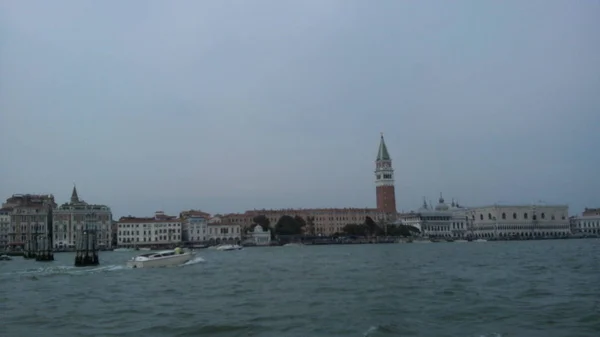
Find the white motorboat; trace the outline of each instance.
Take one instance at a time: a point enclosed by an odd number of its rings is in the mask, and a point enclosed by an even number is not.
[[[477,239],[473,241],[475,242],[482,243],[483,242],[487,242],[487,240],[485,239]]]
[[[285,247],[297,247],[304,246],[304,244],[302,243],[289,243],[282,245]]]
[[[152,249],[148,247],[140,247],[139,250],[142,251],[151,251]]]
[[[233,244],[225,244],[220,246],[219,246],[215,249],[222,251],[239,250],[241,250],[243,247],[239,245]]]
[[[13,259],[10,256],[6,255],[0,255],[0,261],[9,261]]]
[[[185,251],[177,248],[174,250],[168,250],[142,254],[134,257],[126,263],[129,268],[147,268],[164,267],[179,266],[193,259],[195,254],[193,251]]]

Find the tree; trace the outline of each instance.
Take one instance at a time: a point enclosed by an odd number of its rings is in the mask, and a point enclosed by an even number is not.
[[[374,235],[377,234],[378,229],[379,229],[377,224],[376,224],[372,218],[367,216],[365,219],[364,225],[367,227],[369,236],[370,235]]]
[[[342,230],[344,234],[348,235],[357,236],[367,236],[369,231],[368,227],[364,224],[348,224],[344,226]]]
[[[295,217],[294,215],[294,220],[295,220],[302,230],[303,231],[305,230],[306,226],[306,222],[301,216],[297,215]]]
[[[275,233],[278,235],[298,235],[302,234],[302,226],[295,218],[288,215],[283,215],[278,221],[275,227]]]
[[[307,230],[309,235],[313,236],[316,234],[315,231],[315,226],[314,222],[315,218],[314,216],[307,216],[306,222],[307,226]]]
[[[261,226],[265,231],[270,229],[270,220],[264,215],[258,215],[253,218],[253,222]]]
[[[415,227],[408,225],[387,225],[387,234],[390,236],[401,236],[406,237],[414,235],[412,234],[416,234],[420,233],[419,229]]]

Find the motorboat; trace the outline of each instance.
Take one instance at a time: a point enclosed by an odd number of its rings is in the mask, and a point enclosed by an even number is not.
[[[483,243],[481,242],[486,242],[489,240],[483,239],[478,239],[474,240],[474,242]]]
[[[145,268],[168,267],[181,265],[193,259],[196,254],[192,251],[184,251],[179,248],[172,250],[166,250],[143,254],[133,257],[131,260],[127,261],[127,266],[131,268]]]
[[[282,245],[285,247],[300,247],[305,245],[302,243],[289,243]]]
[[[10,256],[6,255],[0,255],[0,261],[9,261],[13,259]]]
[[[215,249],[222,251],[239,250],[241,250],[243,247],[239,245],[235,244],[225,244],[220,246],[219,246]]]
[[[458,239],[453,241],[456,243],[465,243],[469,242],[469,241],[462,239]]]
[[[152,249],[148,247],[140,247],[139,250],[142,251],[151,251]]]

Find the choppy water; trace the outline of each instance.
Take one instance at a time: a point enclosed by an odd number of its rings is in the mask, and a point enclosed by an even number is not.
[[[179,336],[371,336],[503,336],[563,336],[567,337],[600,336],[600,240],[568,240],[562,241],[414,244],[255,248],[236,251],[201,250],[199,260],[184,266],[165,269],[125,269],[124,262],[135,253],[101,252],[101,267],[73,268],[73,254],[56,254],[57,262],[43,263],[16,258],[12,261],[0,263],[0,336],[18,337],[43,336]]]

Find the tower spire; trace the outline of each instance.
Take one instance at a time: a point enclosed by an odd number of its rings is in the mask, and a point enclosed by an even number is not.
[[[385,143],[383,132],[381,132],[380,145],[378,150],[377,161],[390,161],[391,159]]]
[[[73,188],[71,198],[71,203],[78,203],[79,201],[78,193],[77,192],[75,183],[73,183]]]

